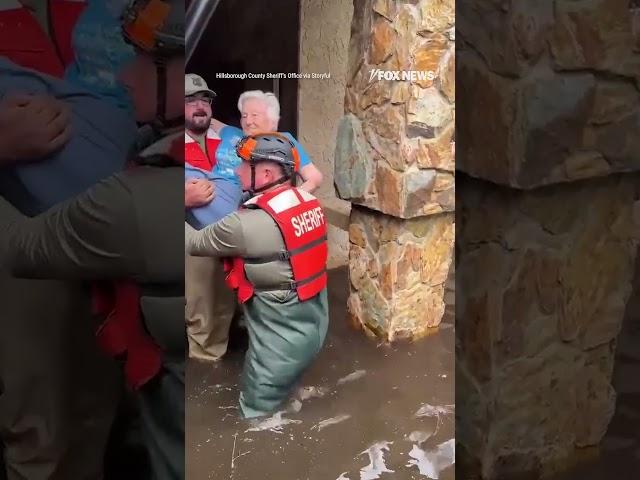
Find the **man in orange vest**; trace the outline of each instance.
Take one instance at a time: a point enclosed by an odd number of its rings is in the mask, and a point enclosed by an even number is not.
[[[260,416],[275,411],[288,396],[295,383],[320,351],[327,333],[328,321],[326,260],[327,256],[327,226],[323,210],[316,198],[304,190],[294,186],[299,164],[298,153],[290,140],[277,132],[243,137],[236,147],[242,162],[236,171],[248,199],[238,211],[197,232],[185,223],[186,250],[190,255],[224,257],[228,283],[237,293],[238,300],[242,305],[249,334],[249,345],[243,373],[240,401],[242,415],[247,418]]]
[[[191,358],[208,361],[217,361],[226,353],[229,335],[229,329],[237,306],[233,293],[225,284],[225,275],[221,263],[218,259],[206,257],[196,257],[187,255],[185,259],[186,319],[189,342],[189,354]],[[204,79],[196,74],[186,74],[185,79],[185,164],[189,166],[190,170],[197,169],[210,173],[216,165],[216,151],[221,140],[210,126],[212,115],[212,103],[216,93],[209,89]],[[214,184],[205,178],[187,179],[185,186],[185,208],[190,209],[203,206],[211,202],[215,195]]]

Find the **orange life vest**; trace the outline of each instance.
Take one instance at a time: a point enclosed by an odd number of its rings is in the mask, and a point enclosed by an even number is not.
[[[314,297],[326,287],[327,281],[326,265],[328,253],[326,221],[323,210],[318,200],[306,191],[290,186],[285,186],[255,197],[244,204],[243,209],[262,209],[270,215],[279,227],[285,244],[285,250],[269,256],[259,257],[239,257],[223,259],[227,276],[227,284],[236,291],[240,303],[244,303],[252,297],[256,289],[247,278],[244,268],[245,264],[265,263],[278,260],[290,261],[294,280],[288,283],[259,288],[262,290],[296,290],[300,300],[304,301]]]

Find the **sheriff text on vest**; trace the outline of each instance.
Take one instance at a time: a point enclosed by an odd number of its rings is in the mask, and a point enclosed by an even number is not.
[[[294,228],[296,238],[324,224],[324,215],[321,207],[316,207],[292,218],[291,223]]]

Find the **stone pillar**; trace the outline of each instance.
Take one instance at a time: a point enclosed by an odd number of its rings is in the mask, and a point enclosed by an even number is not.
[[[487,2],[459,0],[457,18],[459,38],[458,73],[462,80],[457,169],[475,178],[458,176],[459,197],[456,317],[456,383],[458,452],[486,479],[521,477],[527,471],[533,479],[563,468],[603,438],[616,405],[611,381],[616,341],[630,292],[638,240],[637,171],[640,166],[640,56],[628,0],[597,0],[582,2],[559,0]]]
[[[454,235],[454,160],[451,147],[454,133],[455,95],[454,0],[423,0],[407,3],[390,0],[355,0],[350,44],[348,81],[346,89],[345,115],[339,123],[335,159],[335,183],[339,197],[352,203],[350,231],[350,269],[351,289],[348,310],[354,323],[369,333],[389,341],[401,338],[418,338],[440,324],[444,311],[444,287],[452,259]],[[377,71],[421,71],[421,77],[398,79],[391,73],[377,75]]]

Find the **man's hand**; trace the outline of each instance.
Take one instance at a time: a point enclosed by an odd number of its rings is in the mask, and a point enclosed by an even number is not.
[[[190,179],[185,182],[185,208],[191,208],[200,207],[209,204],[215,196],[215,192],[213,183],[205,179]]]
[[[70,121],[71,117],[69,107],[62,102],[50,96],[38,95],[31,96],[25,95],[5,97],[0,103],[0,165],[23,161],[32,161],[41,159],[57,151],[65,145],[70,137]]]

